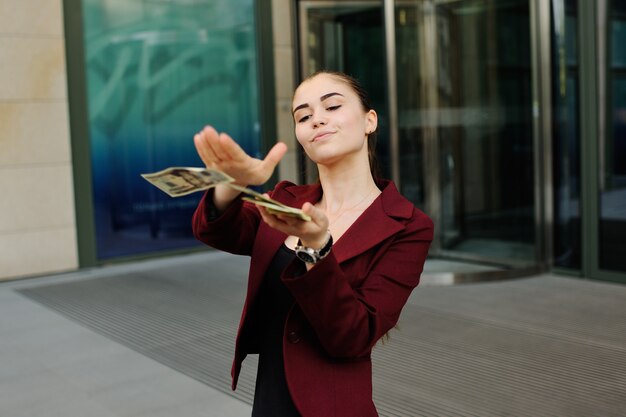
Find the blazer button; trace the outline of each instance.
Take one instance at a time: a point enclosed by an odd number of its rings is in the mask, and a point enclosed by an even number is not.
[[[300,340],[300,336],[296,331],[292,331],[288,333],[287,338],[289,342],[295,344],[299,342]]]

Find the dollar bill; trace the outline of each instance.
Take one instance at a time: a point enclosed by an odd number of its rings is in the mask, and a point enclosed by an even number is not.
[[[298,218],[305,221],[311,221],[311,217],[308,215],[302,212],[302,210],[282,205],[278,205],[259,200],[249,197],[242,197],[243,200],[248,201],[261,206],[265,207],[269,213],[277,215],[279,214],[286,215],[292,217]]]
[[[167,194],[171,197],[179,197],[200,191],[206,190],[221,184],[226,185],[247,195],[241,199],[265,207],[271,214],[283,214],[309,221],[312,219],[300,210],[283,204],[251,189],[234,184],[234,179],[226,174],[218,170],[205,168],[187,167],[171,167],[160,171],[140,175],[146,180]]]
[[[282,207],[291,208],[281,203],[253,190],[249,188],[240,186],[235,184],[229,184],[230,187],[236,190],[246,194],[251,197],[251,202],[259,201]]]
[[[158,172],[145,174],[140,175],[152,184],[172,197],[179,197],[214,187],[219,184],[228,184],[234,181],[234,179],[221,171],[204,168],[182,167],[171,167]]]

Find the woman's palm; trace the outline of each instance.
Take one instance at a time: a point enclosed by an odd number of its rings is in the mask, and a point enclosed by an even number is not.
[[[262,185],[270,178],[276,166],[287,150],[286,144],[279,142],[272,148],[263,160],[249,156],[230,136],[224,133],[219,134],[215,129],[209,126],[194,136],[194,142],[199,155],[208,168],[217,169],[233,177],[238,184],[245,185]]]

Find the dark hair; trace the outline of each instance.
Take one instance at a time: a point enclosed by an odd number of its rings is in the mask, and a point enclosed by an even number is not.
[[[303,80],[301,84],[320,75],[325,74],[336,78],[340,81],[349,86],[355,93],[359,99],[364,112],[374,110],[371,105],[368,93],[359,81],[355,78],[342,72],[326,70],[319,70],[314,73]],[[368,157],[371,173],[374,179],[379,179],[381,175],[380,167],[376,155],[376,133],[377,129],[376,129],[368,134]]]

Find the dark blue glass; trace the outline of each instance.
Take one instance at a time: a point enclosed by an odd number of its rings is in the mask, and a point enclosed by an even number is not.
[[[607,69],[606,79],[607,105],[606,135],[600,151],[600,177],[599,181],[600,191],[599,199],[600,205],[599,234],[599,263],[601,269],[613,271],[626,272],[626,132],[626,54],[624,46],[626,42],[626,5],[621,1],[610,1],[608,28]]]
[[[553,119],[553,134],[554,228],[554,262],[556,266],[573,269],[581,269],[581,187],[580,176],[581,172],[579,118],[579,79],[577,27],[578,17],[576,0],[553,0],[552,5]]]

